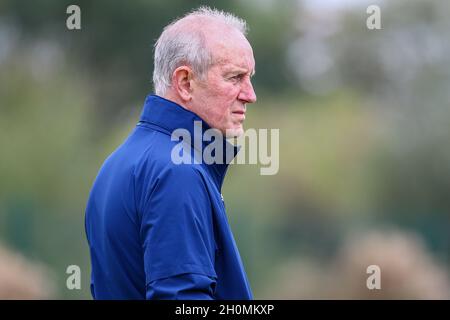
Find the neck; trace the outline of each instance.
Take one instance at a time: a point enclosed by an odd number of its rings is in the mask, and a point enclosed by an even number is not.
[[[172,92],[172,91],[169,90],[163,95],[160,96],[166,99],[176,103],[181,106],[185,109],[190,110],[186,105],[186,103],[177,95]]]

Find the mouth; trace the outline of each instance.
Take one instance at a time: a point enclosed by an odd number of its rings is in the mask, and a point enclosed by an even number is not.
[[[246,116],[245,115],[246,112],[243,110],[239,110],[231,112],[234,114]]]
[[[240,122],[241,121],[245,120],[245,111],[241,110],[237,111],[232,112],[232,114],[238,116],[236,117],[240,118]]]

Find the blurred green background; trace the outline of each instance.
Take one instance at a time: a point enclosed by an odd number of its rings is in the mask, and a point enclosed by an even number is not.
[[[261,176],[259,165],[235,165],[230,168],[223,190],[230,222],[256,298],[273,299],[336,298],[450,298],[450,79],[449,2],[408,0],[382,1],[349,0],[293,1],[256,0],[248,1],[112,1],[0,0],[0,298],[34,298],[89,299],[89,253],[84,231],[84,210],[90,187],[103,161],[126,137],[137,121],[146,95],[152,92],[152,46],[165,24],[202,4],[233,12],[247,20],[250,30],[248,37],[254,49],[257,72],[253,82],[259,101],[248,108],[246,128],[280,128],[280,170],[276,176]],[[66,289],[66,268],[70,265],[81,266],[81,290]],[[382,30],[368,30],[366,7],[371,4],[380,5]],[[66,9],[71,3],[81,7],[81,30],[68,30]],[[373,263],[381,268],[381,290],[368,290],[366,268]]]

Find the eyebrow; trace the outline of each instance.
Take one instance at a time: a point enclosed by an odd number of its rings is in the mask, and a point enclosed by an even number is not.
[[[247,74],[246,69],[242,68],[233,68],[233,69],[226,72],[227,75],[234,74]],[[255,76],[253,75],[257,72],[255,71],[257,70],[253,69],[250,75],[251,76]]]

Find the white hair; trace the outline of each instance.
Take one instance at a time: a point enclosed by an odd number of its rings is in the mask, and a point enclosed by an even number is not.
[[[199,77],[203,78],[212,62],[212,56],[207,47],[202,28],[202,22],[207,19],[216,21],[238,30],[245,36],[247,33],[247,25],[245,21],[230,13],[211,8],[203,6],[175,20],[165,27],[162,33],[155,44],[153,81],[155,93],[162,96],[171,85],[172,75],[175,69],[182,65],[189,65]],[[200,27],[188,28],[183,28],[179,23],[189,20],[200,23]]]

